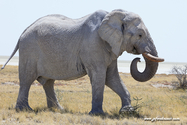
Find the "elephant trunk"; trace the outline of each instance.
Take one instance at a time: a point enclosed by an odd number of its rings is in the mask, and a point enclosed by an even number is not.
[[[156,53],[152,54],[144,53],[142,54],[145,60],[146,64],[145,70],[143,72],[139,72],[137,66],[137,62],[140,62],[140,58],[136,58],[132,61],[131,66],[131,74],[134,79],[140,82],[144,82],[150,80],[155,74],[157,70],[158,66],[158,62],[160,62],[164,61],[164,59],[158,58]]]

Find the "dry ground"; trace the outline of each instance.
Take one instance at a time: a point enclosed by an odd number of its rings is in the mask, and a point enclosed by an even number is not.
[[[169,84],[173,81],[177,81],[174,75],[155,75],[155,77],[148,82],[142,83],[136,81],[128,74],[120,73],[121,77],[131,94],[132,104],[134,106],[140,106],[137,110],[135,114],[131,115],[119,115],[118,113],[121,107],[121,102],[119,97],[112,91],[107,87],[105,88],[104,97],[103,108],[106,115],[104,116],[92,116],[88,115],[91,108],[91,87],[88,76],[83,77],[75,80],[69,81],[56,81],[55,90],[60,103],[65,109],[65,112],[58,111],[54,109],[52,110],[47,109],[46,99],[44,91],[42,88],[42,86],[35,81],[31,87],[29,95],[29,102],[30,106],[35,110],[31,112],[26,111],[20,112],[16,112],[14,109],[19,89],[18,68],[17,66],[7,66],[4,70],[0,71],[0,124],[49,124],[87,124],[96,125],[101,124],[106,125],[108,124],[115,125],[142,124],[187,124],[187,90],[177,90],[166,88],[155,88],[150,84],[161,83],[165,84]],[[174,118],[180,118],[180,121],[158,121],[154,122],[148,121],[144,121],[144,118],[157,118],[155,117]],[[137,102],[136,98],[141,99]]]

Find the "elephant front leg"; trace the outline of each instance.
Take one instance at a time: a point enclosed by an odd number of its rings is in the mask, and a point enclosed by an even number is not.
[[[118,72],[117,65],[117,61],[115,62],[113,62],[109,67],[107,70],[106,79],[106,85],[110,88],[117,94],[118,94],[121,99],[122,103],[122,107],[119,112],[122,113],[122,112],[126,112],[133,111],[133,109],[131,105],[131,103],[130,94],[120,77]]]
[[[96,72],[97,73],[93,73],[89,74],[91,83],[92,85],[92,110],[88,113],[91,114],[97,115],[100,114],[104,114],[102,107],[103,99],[103,95],[105,83],[106,73]]]
[[[102,107],[103,99],[104,85],[102,84],[103,85],[98,85],[94,83],[91,83],[96,85],[92,85],[92,109],[89,114],[96,114],[94,115],[100,114],[104,114]]]

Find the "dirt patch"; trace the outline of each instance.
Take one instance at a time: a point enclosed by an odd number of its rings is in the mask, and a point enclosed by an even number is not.
[[[160,82],[162,81],[158,81],[156,82],[152,82],[151,85],[152,86],[155,88],[166,88],[175,89],[176,87],[176,86],[172,84],[173,83],[166,81],[164,81]]]
[[[13,82],[3,82],[5,83],[1,83],[1,85],[13,85],[17,86],[19,85]]]

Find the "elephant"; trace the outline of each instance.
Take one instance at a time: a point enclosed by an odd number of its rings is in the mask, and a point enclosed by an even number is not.
[[[16,46],[10,57],[1,69],[4,69],[6,65],[19,49],[19,75],[20,85],[19,92],[15,108],[20,110],[27,109],[33,110],[28,103],[29,90],[32,83],[36,80],[42,85],[46,95],[48,109],[54,107],[63,110],[56,97],[54,90],[54,84],[55,80],[72,80],[83,76],[88,75],[90,79],[92,90],[92,108],[89,114],[100,114],[104,113],[102,107],[104,89],[105,85],[112,89],[121,98],[122,106],[119,113],[128,112],[133,110],[131,103],[130,94],[119,75],[117,65],[117,58],[125,51],[132,54],[142,54],[145,60],[146,64],[145,70],[143,72],[139,72],[137,68],[137,64],[140,58],[136,58],[132,61],[130,69],[131,69],[131,74],[134,79],[138,81],[143,82],[150,80],[155,74],[158,67],[158,63],[164,61],[164,59],[158,57],[157,51],[152,39],[147,29],[139,15],[121,9],[117,9],[110,12],[100,10],[79,19],[72,19],[62,15],[48,15],[37,20],[23,31]]]

